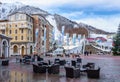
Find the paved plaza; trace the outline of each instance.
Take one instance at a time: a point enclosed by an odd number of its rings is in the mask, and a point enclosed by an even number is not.
[[[60,67],[60,73],[58,74],[47,74],[49,73],[41,74],[37,74],[33,73],[33,71],[32,64],[21,64],[15,61],[15,57],[10,58],[9,66],[0,66],[0,82],[120,82],[120,57],[118,56],[103,55],[101,56],[92,55],[90,56],[81,56],[82,60],[82,64],[86,64],[88,62],[94,62],[97,67],[98,65],[101,69],[100,70],[100,78],[98,79],[89,79],[85,73],[81,74],[80,78],[66,78],[65,74],[65,70],[64,67]],[[45,60],[49,59],[53,60],[55,58],[48,57],[46,58],[45,59]],[[74,58],[72,58],[61,58],[63,59],[70,60]]]

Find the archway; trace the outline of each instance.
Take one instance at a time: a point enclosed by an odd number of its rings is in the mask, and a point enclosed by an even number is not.
[[[30,54],[32,54],[33,50],[32,51],[32,46],[30,46]]]
[[[22,46],[21,50],[21,54],[23,57],[24,53],[24,48],[25,50],[24,46]]]
[[[14,54],[18,53],[18,47],[15,45],[13,48],[13,52]]]
[[[2,56],[3,58],[8,57],[8,42],[5,38],[3,41],[2,39],[2,50],[1,53],[2,51]]]

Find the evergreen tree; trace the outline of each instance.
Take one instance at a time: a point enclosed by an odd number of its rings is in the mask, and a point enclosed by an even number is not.
[[[119,56],[118,55],[120,56],[120,24],[119,24],[117,33],[115,37],[113,39],[113,49],[112,47],[113,55]]]

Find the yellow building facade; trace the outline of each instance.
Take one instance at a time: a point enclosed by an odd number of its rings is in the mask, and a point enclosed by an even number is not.
[[[33,45],[34,47],[33,38],[33,18],[27,14],[25,13],[21,13],[15,12],[17,13],[14,13],[8,16],[8,20],[7,21],[3,21],[1,22],[0,20],[0,32],[1,34],[5,34],[6,36],[10,36],[12,38],[11,42],[10,51],[11,55],[21,55],[32,54],[33,52]]]

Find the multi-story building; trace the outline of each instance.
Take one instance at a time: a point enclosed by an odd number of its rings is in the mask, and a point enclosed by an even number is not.
[[[38,14],[31,15],[25,14],[27,13],[15,12],[17,13],[13,13],[8,16],[8,20],[1,20],[0,23],[0,33],[2,34],[6,34],[4,35],[9,36],[13,39],[11,41],[11,45],[10,49],[11,55],[19,55],[32,54],[34,51],[38,53],[38,55],[40,55],[46,52],[47,52],[52,49],[52,31],[53,27],[43,16]]]
[[[47,52],[52,49],[52,31],[53,27],[43,16],[36,14],[32,15],[32,16],[34,20],[34,33],[35,35],[33,39],[34,39],[35,43],[35,50],[38,54],[39,55],[43,54],[43,53]]]
[[[5,36],[10,36],[12,38],[11,43],[11,50],[10,48],[11,55],[19,55],[32,54],[33,50],[33,44],[34,46],[33,41],[33,18],[29,15],[25,13],[16,12],[16,13],[11,14],[8,16],[8,20],[2,21],[0,21],[0,33],[7,35]]]

